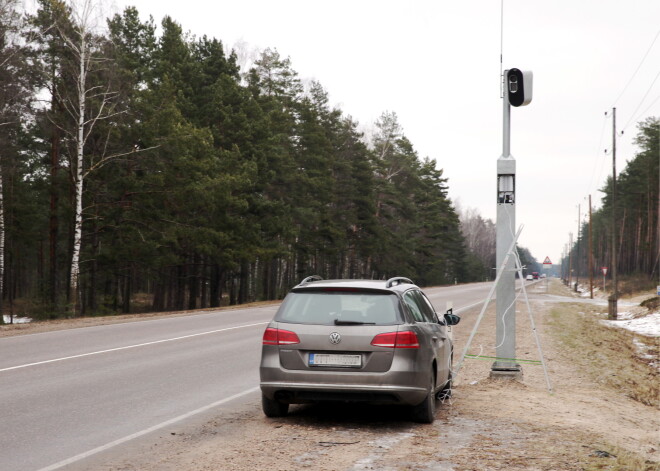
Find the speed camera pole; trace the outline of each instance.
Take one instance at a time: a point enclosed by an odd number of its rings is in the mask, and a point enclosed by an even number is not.
[[[532,96],[532,72],[511,69],[504,72],[503,115],[503,152],[497,162],[497,213],[496,236],[496,259],[498,270],[505,264],[500,281],[496,288],[496,359],[491,370],[491,377],[519,377],[522,372],[520,365],[516,363],[515,326],[515,257],[507,257],[507,252],[512,245],[515,235],[516,162],[510,153],[510,110],[512,105],[516,107],[529,104]]]

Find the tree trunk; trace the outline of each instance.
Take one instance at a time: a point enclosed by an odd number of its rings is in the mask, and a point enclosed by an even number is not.
[[[79,64],[78,89],[78,113],[76,153],[76,163],[74,181],[75,189],[74,239],[71,266],[71,280],[70,285],[71,295],[70,300],[72,304],[73,314],[74,318],[79,310],[79,294],[80,256],[82,236],[82,208],[83,186],[83,161],[85,114],[86,100],[86,86],[87,44],[85,38],[86,30],[81,31],[81,38]]]
[[[175,284],[176,285],[175,298],[174,310],[180,311],[184,309],[185,297],[186,278],[187,272],[185,265],[177,265],[176,269]]]
[[[222,290],[221,283],[222,271],[219,264],[213,264],[210,268],[210,283],[209,304],[211,308],[220,307],[221,305],[221,300]]]
[[[123,291],[122,302],[123,300],[122,309],[123,313],[131,313],[131,306],[132,282],[132,274],[133,276],[131,264],[129,264],[126,269],[126,275],[123,281],[124,282]]]
[[[3,308],[4,286],[5,281],[4,277],[5,269],[5,227],[4,206],[3,173],[2,166],[0,166],[0,324],[4,324],[4,312]]]
[[[87,311],[93,313],[97,310],[97,290],[96,288],[97,284],[98,262],[97,263],[99,248],[99,236],[98,231],[97,220],[96,217],[93,221],[92,234],[92,250],[93,256],[90,265],[89,283],[87,299]]]
[[[234,306],[237,302],[236,278],[237,277],[233,274],[232,274],[229,281],[229,304]]]
[[[188,310],[193,310],[197,308],[197,302],[199,295],[199,255],[195,253],[192,258],[192,265],[190,268],[188,275],[189,294],[188,305]]]
[[[164,276],[162,272],[157,276],[154,288],[153,298],[152,305],[152,310],[157,312],[161,312],[165,310],[165,287]]]
[[[59,165],[59,147],[60,143],[59,130],[55,126],[51,140],[51,163],[50,174],[51,178],[50,191],[50,206],[49,229],[49,267],[48,298],[51,306],[55,307],[57,303],[58,278],[57,269],[57,253],[58,221],[57,209],[58,203],[58,193],[56,184]]]
[[[208,307],[208,280],[207,273],[208,267],[206,263],[207,259],[205,255],[201,260],[200,273],[200,281],[201,285],[200,294],[200,308],[204,309]]]
[[[245,261],[241,262],[240,275],[238,297],[238,304],[242,304],[246,303],[248,298],[247,296],[248,280],[249,264]]]

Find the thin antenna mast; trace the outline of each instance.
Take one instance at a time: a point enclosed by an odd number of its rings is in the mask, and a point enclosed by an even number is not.
[[[504,0],[501,0],[501,19],[500,24],[501,22],[500,29],[500,98],[504,99],[504,89],[503,66],[503,30],[504,8]]]

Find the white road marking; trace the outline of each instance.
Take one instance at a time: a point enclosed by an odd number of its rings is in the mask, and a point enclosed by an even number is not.
[[[92,329],[109,325],[121,326],[122,325],[133,324],[154,323],[174,319],[180,319],[183,317],[172,314],[167,317],[160,317],[145,319],[134,320],[130,322],[121,322],[103,325],[93,325],[82,327],[78,327],[77,330]],[[196,317],[225,313],[229,311],[223,310],[201,310],[195,314],[190,314],[185,317],[189,319]],[[279,304],[273,305],[239,308],[234,309],[231,311],[244,311],[256,309],[275,312],[279,306]],[[20,335],[21,338],[36,336],[41,336],[53,334],[53,331],[48,331],[42,332],[28,334],[28,333]],[[0,341],[17,338],[13,336],[0,338]]]
[[[186,419],[243,396],[250,394],[259,390],[258,386],[218,401],[161,423],[143,430],[124,437],[67,459],[38,470],[39,471],[53,471],[81,460],[129,441],[160,429]]]
[[[193,334],[172,338],[132,345],[92,352],[76,355],[41,361],[0,369],[1,372],[19,369],[39,365],[62,361],[90,356],[141,347],[190,338],[215,333],[228,331],[242,328],[258,326],[268,324],[268,322],[257,323],[244,325],[220,329]]]

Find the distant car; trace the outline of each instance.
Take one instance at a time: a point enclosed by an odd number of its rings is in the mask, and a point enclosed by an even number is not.
[[[540,277],[541,279],[546,278],[547,275],[544,273],[540,275]]]
[[[308,277],[290,291],[264,333],[260,369],[263,413],[270,418],[287,415],[290,404],[314,403],[326,401],[409,405],[413,420],[431,424],[434,420],[436,401],[451,395],[453,347],[451,328],[461,319],[450,311],[439,318],[425,294],[410,279],[397,277],[386,280],[322,280],[318,277]]]
[[[530,281],[534,279],[532,275],[530,274],[531,275],[527,275],[526,278],[527,281]]]
[[[539,279],[539,273],[537,272],[532,272],[533,279]]]

